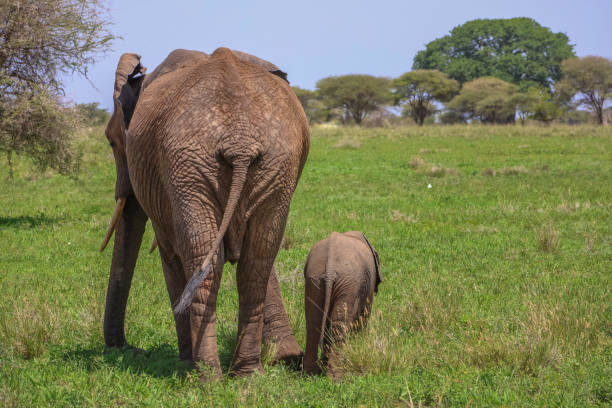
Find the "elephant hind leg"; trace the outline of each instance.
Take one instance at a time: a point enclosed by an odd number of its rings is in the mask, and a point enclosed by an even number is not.
[[[268,283],[264,307],[264,317],[263,342],[274,345],[275,354],[271,364],[274,364],[279,361],[283,361],[287,364],[299,369],[302,362],[303,353],[294,336],[289,321],[282,299],[278,278],[274,267],[272,267]]]
[[[303,368],[304,372],[308,374],[319,374],[321,371],[321,365],[318,361],[319,342],[321,338],[320,332],[322,325],[323,313],[322,306],[324,302],[324,288],[321,286],[324,284],[322,280],[307,278],[305,284],[305,308],[307,335],[306,351],[304,359]]]
[[[173,225],[179,247],[175,249],[179,253],[183,270],[184,282],[188,282],[191,277],[198,271],[211,250],[215,251],[211,266],[211,271],[206,277],[195,292],[189,308],[189,322],[191,334],[192,356],[195,363],[201,362],[212,369],[211,373],[200,373],[206,376],[211,375],[217,378],[222,378],[222,373],[218,353],[216,330],[216,308],[217,296],[220,285],[224,260],[224,250],[222,242],[219,248],[213,248],[216,233],[218,229],[218,221],[221,217],[213,207],[203,206],[198,208],[188,207],[189,216],[175,217],[178,222]],[[184,286],[179,289],[183,290]]]
[[[171,250],[165,249],[161,246],[159,247],[165,279],[171,305],[171,307],[177,302],[181,295],[186,282],[180,258]],[[189,314],[174,314],[178,342],[179,356],[181,360],[193,360],[190,323],[190,318]]]
[[[239,320],[237,338],[237,344],[232,363],[232,375],[240,376],[263,370],[261,363],[261,349],[264,319],[264,305],[273,264],[279,248],[285,224],[288,209],[268,208],[262,206],[253,214],[249,220],[237,269],[237,284],[239,296]]]

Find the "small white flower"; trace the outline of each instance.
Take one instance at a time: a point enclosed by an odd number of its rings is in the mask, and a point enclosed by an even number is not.
[[[427,187],[429,189],[433,188],[432,187],[432,184],[428,184]]]

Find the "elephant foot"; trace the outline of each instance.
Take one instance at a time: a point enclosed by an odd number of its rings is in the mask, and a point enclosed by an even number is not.
[[[179,350],[179,359],[183,361],[189,361],[193,362],[192,352],[191,348],[189,349],[183,350]]]
[[[131,345],[127,343],[122,344],[124,345],[118,346],[107,346],[106,349],[110,351],[114,349],[119,350],[123,353],[128,353],[130,352],[135,356],[141,355],[146,353],[147,352],[143,349]]]
[[[200,382],[206,383],[214,381],[223,379],[222,373],[220,365],[216,364],[211,364],[200,361],[198,362],[193,362],[193,363],[197,369]]]
[[[273,365],[279,362],[282,362],[286,365],[296,370],[301,370],[304,353],[292,335],[280,341],[273,343],[276,350],[274,357],[269,365]]]
[[[262,365],[259,361],[257,364],[238,364],[232,367],[230,373],[230,377],[242,377],[254,374],[264,374],[264,370]]]
[[[317,362],[310,362],[304,361],[303,366],[303,373],[309,375],[320,375],[322,372],[321,368]]]

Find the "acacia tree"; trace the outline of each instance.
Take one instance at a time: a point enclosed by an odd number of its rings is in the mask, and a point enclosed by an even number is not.
[[[49,166],[63,173],[70,172],[76,166],[75,153],[71,147],[71,136],[76,125],[75,111],[60,102],[63,94],[61,75],[69,73],[87,74],[87,66],[95,61],[98,54],[108,51],[114,37],[108,30],[107,13],[102,0],[3,0],[0,4],[0,150],[6,153],[10,171],[12,177],[11,157],[13,153],[29,155],[42,170]]]
[[[453,28],[450,34],[428,43],[425,50],[418,52],[414,60],[413,69],[438,69],[463,84],[479,77],[494,76],[517,85],[524,91],[533,86],[538,85],[552,89],[553,84],[561,78],[561,61],[575,56],[572,46],[564,33],[555,33],[530,18],[512,18],[510,19],[481,19],[470,21],[460,26]]]
[[[292,87],[302,106],[310,124],[325,122],[329,121],[333,114],[332,110],[321,101],[321,98],[318,92],[298,87]]]
[[[484,77],[476,79],[465,84],[460,93],[456,96],[448,103],[447,108],[461,114],[468,119],[477,119],[484,123],[489,123],[506,124],[515,122],[516,107],[516,103],[514,98],[518,90],[518,86],[493,77]]]
[[[552,99],[552,97],[548,89],[540,87],[532,87],[527,90],[527,92],[522,92],[515,95],[513,99],[517,109],[518,115],[522,125],[524,125],[527,118],[533,119],[548,124],[560,116],[561,110],[557,104]]]
[[[392,82],[392,92],[395,102],[399,104],[405,104],[405,111],[419,126],[423,125],[425,118],[431,115],[436,111],[434,101],[446,102],[452,98],[457,92],[459,88],[458,82],[450,78],[445,74],[436,70],[415,70],[406,73]]]
[[[603,125],[607,125],[607,119],[605,113],[605,108],[606,102],[612,98],[612,61],[602,57],[592,56],[588,56],[583,58],[568,59],[562,63],[563,73],[563,78],[557,85],[557,93],[561,101],[571,102],[572,98],[577,97],[576,104],[585,106],[594,113],[599,124]]]
[[[358,126],[365,119],[368,113],[378,110],[381,107],[390,102],[390,80],[386,78],[370,76],[371,75],[345,75],[325,78],[318,81],[316,85],[319,94],[330,108],[342,108],[345,114],[344,121],[346,122],[350,116]]]

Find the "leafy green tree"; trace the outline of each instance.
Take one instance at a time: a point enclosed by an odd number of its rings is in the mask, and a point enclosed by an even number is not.
[[[446,107],[453,111],[461,113],[467,119],[477,119],[484,123],[489,123],[506,124],[515,122],[516,108],[515,96],[518,90],[517,86],[497,78],[491,77],[485,77],[476,79],[465,84],[460,93],[451,100]]]
[[[317,123],[328,122],[333,116],[333,112],[326,104],[322,102],[320,97],[317,92],[297,87],[292,87],[302,106],[311,125]]]
[[[450,34],[426,44],[426,49],[418,52],[414,60],[413,69],[438,69],[463,84],[479,77],[493,76],[518,85],[523,91],[536,84],[551,89],[553,84],[561,78],[561,61],[575,56],[573,47],[564,33],[554,33],[529,18],[513,18],[509,19],[481,19],[470,21],[453,29]]]
[[[359,125],[365,118],[370,113],[391,102],[390,87],[391,81],[386,78],[370,76],[371,75],[345,75],[325,78],[318,81],[316,85],[317,90],[323,101],[329,108],[341,108],[344,113],[344,122],[351,118]]]
[[[445,74],[436,70],[416,70],[406,73],[392,82],[392,92],[395,102],[404,105],[404,112],[414,120],[419,126],[423,125],[425,118],[435,113],[436,109],[434,101],[447,102],[458,92],[459,86],[458,82],[450,78]]]
[[[41,169],[51,167],[63,173],[69,172],[75,168],[78,156],[71,148],[71,137],[76,126],[74,109],[61,103],[63,93],[61,75],[71,73],[87,74],[87,66],[95,61],[98,54],[108,51],[114,37],[107,29],[109,24],[103,0],[3,0],[0,4],[0,151],[5,152],[9,163],[9,172],[12,177],[11,155],[15,153],[29,155]]]
[[[521,124],[524,124],[527,118],[536,120],[548,124],[550,123],[561,115],[561,108],[553,101],[550,93],[547,89],[540,87],[532,87],[526,92],[522,92],[515,95],[513,99],[516,105],[519,118],[521,120]]]
[[[99,102],[89,103],[77,104],[76,107],[79,114],[86,124],[93,126],[98,126],[104,124],[109,120],[110,116],[109,112],[105,109],[99,107]]]
[[[605,114],[606,102],[612,98],[612,61],[602,57],[592,56],[588,56],[583,58],[573,58],[562,62],[563,74],[563,79],[556,85],[557,93],[561,101],[570,102],[576,97],[576,106],[585,106],[595,114],[598,123],[602,125],[607,125],[607,117]]]
[[[317,99],[317,95],[316,95],[315,91],[310,90],[301,88],[296,86],[293,86],[292,88],[299,100],[305,111],[309,100],[313,99]]]

